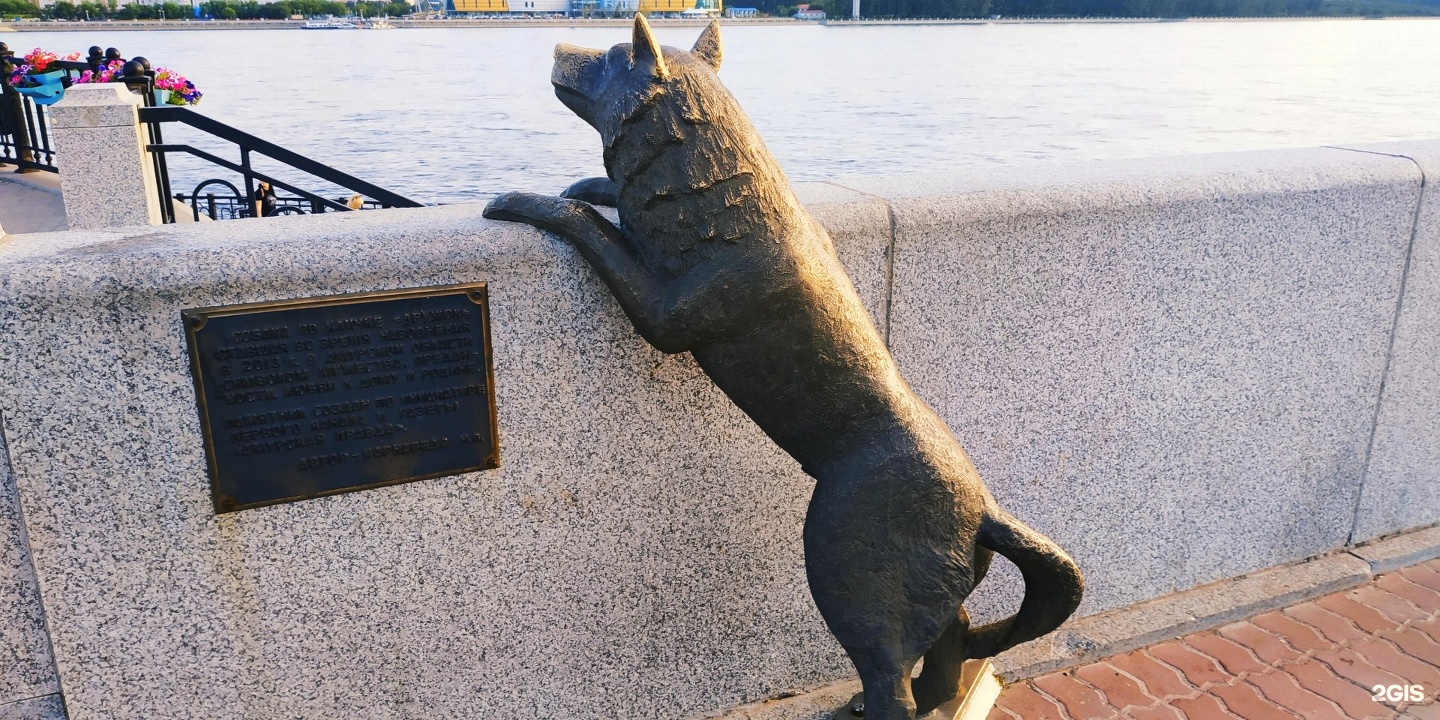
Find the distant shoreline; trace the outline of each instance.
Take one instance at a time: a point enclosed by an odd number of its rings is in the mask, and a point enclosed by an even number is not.
[[[739,26],[803,26],[818,25],[832,27],[889,26],[1000,25],[1013,24],[1140,24],[1194,22],[1330,21],[1366,19],[1440,19],[1440,16],[1388,16],[1373,18],[1357,16],[1268,17],[1132,18],[1038,18],[843,20],[811,21],[788,18],[721,18],[725,24]],[[305,21],[287,20],[165,20],[142,20],[138,21],[37,21],[0,24],[0,32],[49,32],[237,30],[261,30],[300,29]],[[555,19],[529,18],[455,18],[443,20],[391,19],[390,23],[397,28],[509,28],[630,26],[631,20],[619,18],[559,18]],[[655,25],[668,26],[699,27],[708,23],[709,19],[681,19],[657,18],[650,21]]]

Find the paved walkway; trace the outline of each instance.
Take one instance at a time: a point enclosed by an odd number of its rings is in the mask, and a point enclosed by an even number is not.
[[[1132,718],[1136,720],[1263,720],[1301,718],[1305,720],[1359,720],[1363,718],[1440,720],[1440,559],[1378,576],[1369,584],[1202,633],[1198,633],[1065,672],[1054,673],[1006,688],[989,718],[993,720],[1086,720],[1094,718]],[[1402,699],[1411,693],[1403,688],[1391,691],[1402,700],[1372,700],[1375,686],[1422,686],[1423,702]]]
[[[67,228],[66,218],[61,195],[59,176],[53,173],[43,172],[16,174],[12,165],[0,166],[0,226],[6,234],[12,235],[63,230]]]

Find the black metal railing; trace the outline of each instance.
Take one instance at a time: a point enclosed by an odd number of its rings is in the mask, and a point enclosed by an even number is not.
[[[215,220],[236,218],[346,211],[371,208],[418,207],[422,204],[183,107],[166,105],[140,108],[139,114],[149,133],[147,148],[154,162],[162,213],[167,224],[175,222],[175,200],[188,204],[196,221],[205,216]],[[238,175],[243,187],[219,178],[202,181],[189,193],[174,193],[166,155],[179,153],[191,156]],[[328,197],[304,189],[256,168],[252,161],[256,154],[354,193],[349,199]],[[234,145],[240,155],[237,163],[188,144],[169,144],[164,141],[162,126],[169,123],[180,123]],[[282,197],[280,189],[292,194]]]
[[[257,209],[261,217],[295,214],[311,214],[325,212],[326,206],[301,197],[271,196],[259,189],[260,199],[254,203],[234,184],[225,180],[212,178],[202,181],[189,193],[173,193],[174,200],[189,206],[195,218],[207,217],[212,220],[224,220],[254,217]],[[344,204],[350,209],[377,209],[385,206],[378,201],[364,200],[352,206],[350,199],[339,198],[335,201]]]
[[[150,66],[133,63],[133,75],[117,79],[143,98],[139,117],[146,127],[147,147],[153,163],[164,222],[176,222],[176,201],[189,205],[194,220],[205,216],[213,220],[395,207],[419,207],[419,203],[180,106],[157,105],[153,72],[143,71]],[[19,172],[59,172],[47,107],[0,78],[0,165],[16,165]],[[238,176],[239,185],[220,178],[205,179],[189,192],[173,192],[167,153],[184,153]],[[180,123],[232,144],[240,151],[237,163],[187,144],[166,144],[163,138],[162,124]],[[303,189],[254,167],[251,155],[262,156],[351,192],[350,197],[331,198]],[[50,68],[64,72],[59,82],[67,89],[87,70],[97,70],[95,61],[55,61]],[[13,54],[0,42],[0,70],[13,67]]]
[[[21,95],[6,83],[0,95],[0,163],[17,166],[18,171],[42,171],[58,172],[55,162],[55,153],[50,141],[50,129],[44,106],[35,104],[30,97]]]

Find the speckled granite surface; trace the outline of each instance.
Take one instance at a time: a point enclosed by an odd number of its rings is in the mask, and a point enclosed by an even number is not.
[[[142,99],[118,84],[78,85],[67,91],[64,98],[48,110],[65,203],[65,216],[70,229],[89,229],[161,222],[152,163],[144,148],[135,112]]]
[[[897,246],[892,314],[892,348],[907,379],[950,423],[1002,505],[1067,548],[1087,572],[1086,614],[1342,547],[1350,530],[1420,178],[1412,162],[1323,148],[1003,170],[985,176],[859,180],[846,186],[893,198]],[[1008,603],[1015,575],[1007,572],[971,604],[985,615]]]
[[[524,226],[484,221],[478,205],[34,236],[0,246],[0,374],[29,380],[6,384],[0,391],[71,718],[268,718],[605,717],[666,718],[739,704],[840,676],[847,664],[812,608],[804,578],[799,534],[811,484],[685,357],[661,356],[636,335],[600,283],[570,248]],[[463,281],[490,282],[503,468],[215,517],[211,509],[179,312],[181,308]],[[889,243],[888,222],[870,239],[858,227],[840,239],[845,255],[873,261]],[[856,274],[872,299],[885,285],[861,267]]]
[[[7,704],[57,691],[58,687],[45,630],[43,612],[15,491],[14,475],[10,471],[3,433],[0,433],[0,718],[4,718],[3,709]],[[0,416],[0,429],[5,424]]]
[[[0,401],[71,718],[693,717],[847,677],[850,668],[813,610],[804,579],[799,536],[811,483],[683,357],[660,356],[636,336],[599,282],[568,247],[526,227],[481,220],[479,205],[31,236],[0,245],[0,376]],[[950,421],[1003,504],[1074,551],[1090,578],[1089,612],[1340,547],[1349,531],[1420,179],[1410,161],[1334,149],[979,172],[956,177],[844,180],[799,188],[835,241],[913,385]],[[178,310],[189,307],[478,280],[490,282],[503,465],[499,470],[213,516]],[[972,605],[982,620],[1016,604],[1014,580],[1003,562]]]
[[[1440,141],[1351,146],[1354,150],[1403,156],[1414,162],[1426,176],[1425,194],[1418,211],[1404,300],[1399,309],[1388,375],[1362,498],[1356,517],[1356,542],[1440,521]]]

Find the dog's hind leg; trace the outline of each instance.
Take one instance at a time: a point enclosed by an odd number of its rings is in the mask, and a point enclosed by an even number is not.
[[[964,663],[966,659],[965,637],[969,627],[969,615],[963,606],[957,610],[957,616],[926,653],[921,674],[914,682],[912,687],[917,706],[917,716],[921,716],[952,699],[958,694]],[[994,552],[976,545],[973,567],[974,585],[978,586],[988,571]]]
[[[864,720],[913,720],[916,716],[916,703],[911,692],[911,673],[916,661],[905,662],[896,652],[873,651],[850,652],[850,656],[859,674],[863,688]]]
[[[958,694],[963,664],[966,659],[965,646],[965,637],[969,627],[968,612],[961,606],[955,619],[925,654],[923,668],[919,677],[914,680],[913,687],[917,716],[923,715],[954,698]]]

